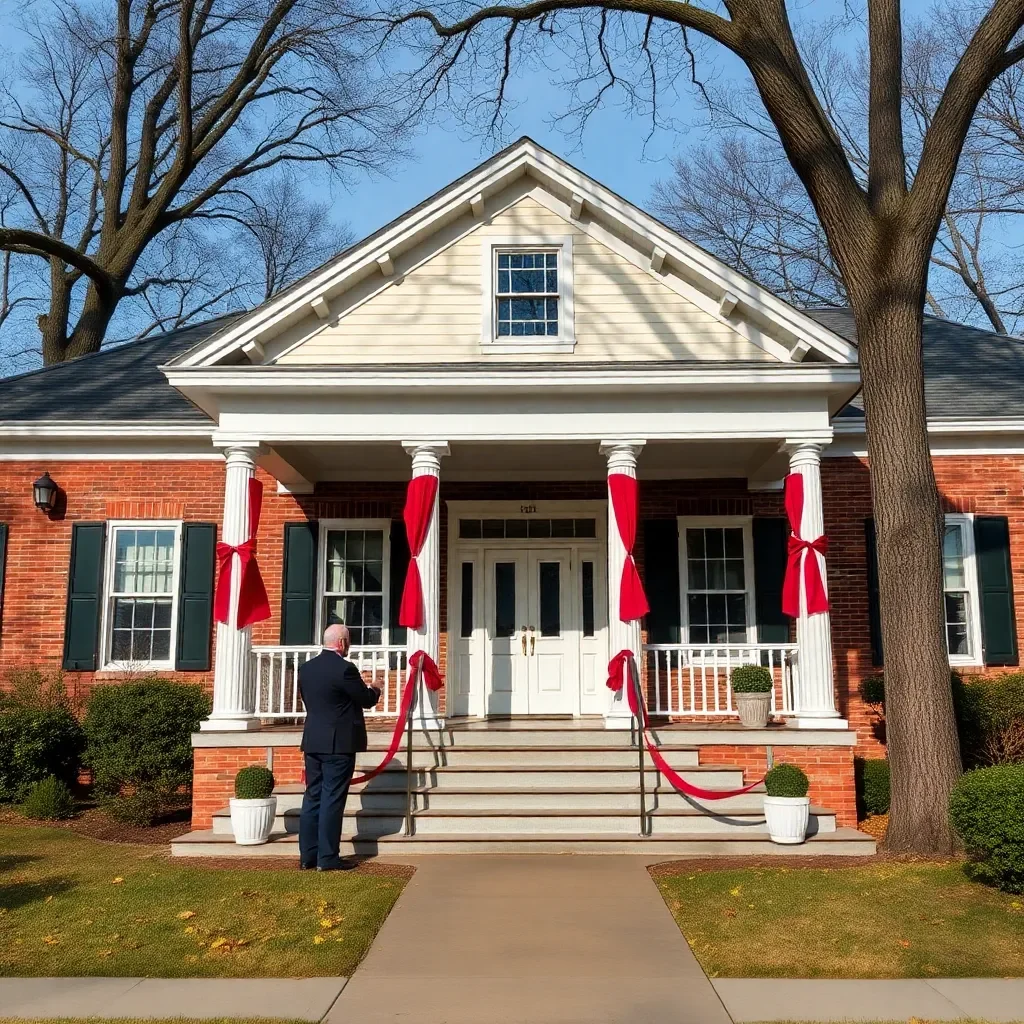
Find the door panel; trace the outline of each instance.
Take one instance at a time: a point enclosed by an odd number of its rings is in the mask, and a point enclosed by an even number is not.
[[[523,651],[523,639],[528,607],[527,590],[527,553],[519,551],[488,551],[485,563],[487,675],[485,712],[490,715],[528,714],[528,669],[527,658]]]
[[[576,694],[575,651],[578,644],[578,634],[569,584],[571,559],[569,550],[531,551],[529,559],[529,641],[530,714],[573,714],[576,709]]]

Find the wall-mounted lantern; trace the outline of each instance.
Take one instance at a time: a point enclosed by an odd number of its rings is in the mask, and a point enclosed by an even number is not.
[[[53,511],[56,505],[59,489],[58,485],[53,481],[47,471],[33,483],[33,497],[35,506],[42,511],[49,513]]]

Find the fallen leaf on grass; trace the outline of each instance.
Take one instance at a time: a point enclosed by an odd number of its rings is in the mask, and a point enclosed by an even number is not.
[[[741,894],[742,886],[738,886],[730,890],[730,895],[736,897]]]
[[[318,945],[324,943],[327,939],[322,935],[319,934],[313,937],[313,943]]]
[[[47,903],[51,903],[54,898],[53,894],[46,896],[44,902]]]
[[[112,879],[112,884],[119,884],[124,882],[124,878],[121,876],[117,876]]]
[[[901,939],[897,940],[899,945],[904,949],[909,948],[911,944],[909,940]]]
[[[196,912],[192,910],[185,910],[177,914],[177,918],[181,920],[188,920],[196,916]]]
[[[59,944],[60,940],[58,937],[52,935],[48,935],[43,937],[42,941],[46,944],[51,946]]]
[[[218,949],[230,944],[230,940],[222,936],[214,940],[210,945],[209,949]]]
[[[184,929],[184,933],[188,935],[196,934],[197,930],[194,926],[189,926]]]
[[[112,955],[113,951],[114,950],[108,949],[98,951],[97,955],[101,957],[108,957]]]

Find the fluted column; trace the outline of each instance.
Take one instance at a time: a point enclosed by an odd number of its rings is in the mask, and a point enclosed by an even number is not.
[[[235,554],[232,565],[229,622],[216,624],[213,707],[210,718],[201,724],[202,731],[247,731],[260,729],[260,723],[255,714],[255,693],[251,652],[251,626],[240,630],[235,628],[241,580],[239,557]],[[255,472],[255,460],[261,450],[258,445],[239,445],[226,448],[224,453],[226,462],[224,509],[220,540],[234,546],[249,538],[248,484]]]
[[[423,649],[435,662],[439,662],[441,589],[440,582],[440,530],[439,499],[439,485],[424,543],[417,559],[420,573],[424,608],[424,621],[421,629],[408,631],[407,650],[409,655]],[[412,458],[412,478],[430,475],[440,479],[440,459],[450,453],[446,442],[406,442],[402,445]],[[420,729],[437,729],[442,724],[438,711],[438,693],[429,689],[420,678],[418,685],[414,723]]]
[[[808,615],[804,575],[800,572],[800,613],[797,619],[797,674],[794,686],[794,701],[796,717],[788,720],[789,725],[799,728],[845,728],[847,723],[840,718],[835,703],[830,617],[828,612]],[[821,445],[801,442],[787,445],[790,459],[790,472],[803,476],[804,501],[800,529],[800,538],[811,541],[824,534],[823,504],[820,467]],[[817,559],[823,583],[827,591],[826,559],[818,552],[809,549],[805,557]]]
[[[607,506],[607,583],[608,605],[608,658],[625,649],[632,650],[638,669],[642,661],[640,621],[623,622],[620,616],[620,585],[626,553],[619,531],[609,491]],[[641,440],[603,442],[599,451],[607,458],[607,475],[619,473],[636,478],[637,458],[645,443]],[[631,719],[627,695],[624,688],[617,692],[609,691],[609,702],[605,715],[607,728],[629,728]]]

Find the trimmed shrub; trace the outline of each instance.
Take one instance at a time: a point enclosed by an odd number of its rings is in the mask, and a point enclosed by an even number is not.
[[[236,799],[267,799],[272,795],[275,784],[275,779],[271,770],[263,766],[257,765],[250,765],[239,770],[235,777],[234,790]]]
[[[884,677],[880,672],[866,677],[860,682],[859,691],[862,700],[867,704],[880,709],[884,708],[885,699],[884,684]]]
[[[868,759],[856,758],[855,763],[855,773],[858,810],[861,814],[875,815],[888,813],[890,808],[890,771],[887,759]]]
[[[132,683],[102,686],[93,691],[88,701],[84,724],[87,740],[86,761],[93,770],[96,792],[102,798],[112,798],[127,792],[143,802],[152,800],[156,805],[180,802],[180,793],[190,791],[193,760],[191,735],[210,712],[211,702],[200,686],[161,679],[150,679]]]
[[[1024,764],[996,766],[969,771],[957,782],[950,799],[950,812],[952,825],[961,838],[973,862],[970,866],[970,874],[979,880],[1013,893],[1024,893]]]
[[[767,667],[750,664],[739,666],[731,671],[731,685],[734,693],[770,693],[773,688],[773,676]]]
[[[770,769],[765,777],[765,784],[767,795],[774,797],[803,797],[807,795],[809,787],[809,781],[805,773],[795,765],[781,762]]]
[[[74,716],[67,708],[33,709],[8,705],[8,710],[0,712],[0,802],[16,802],[22,800],[35,783],[53,776],[69,785],[76,781],[84,743],[83,729]]]
[[[141,827],[149,827],[156,823],[164,810],[167,799],[166,795],[152,790],[141,790],[130,794],[114,796],[104,802],[104,808],[111,817],[124,824]]]
[[[25,668],[23,669],[12,669],[5,673],[4,686],[0,693],[0,713],[21,710],[65,710],[75,713],[78,704],[68,696],[62,672],[46,673],[37,668]]]
[[[74,813],[74,800],[70,788],[64,781],[53,776],[49,776],[34,785],[28,793],[21,807],[22,813],[27,817],[39,820],[60,820],[72,817]]]

